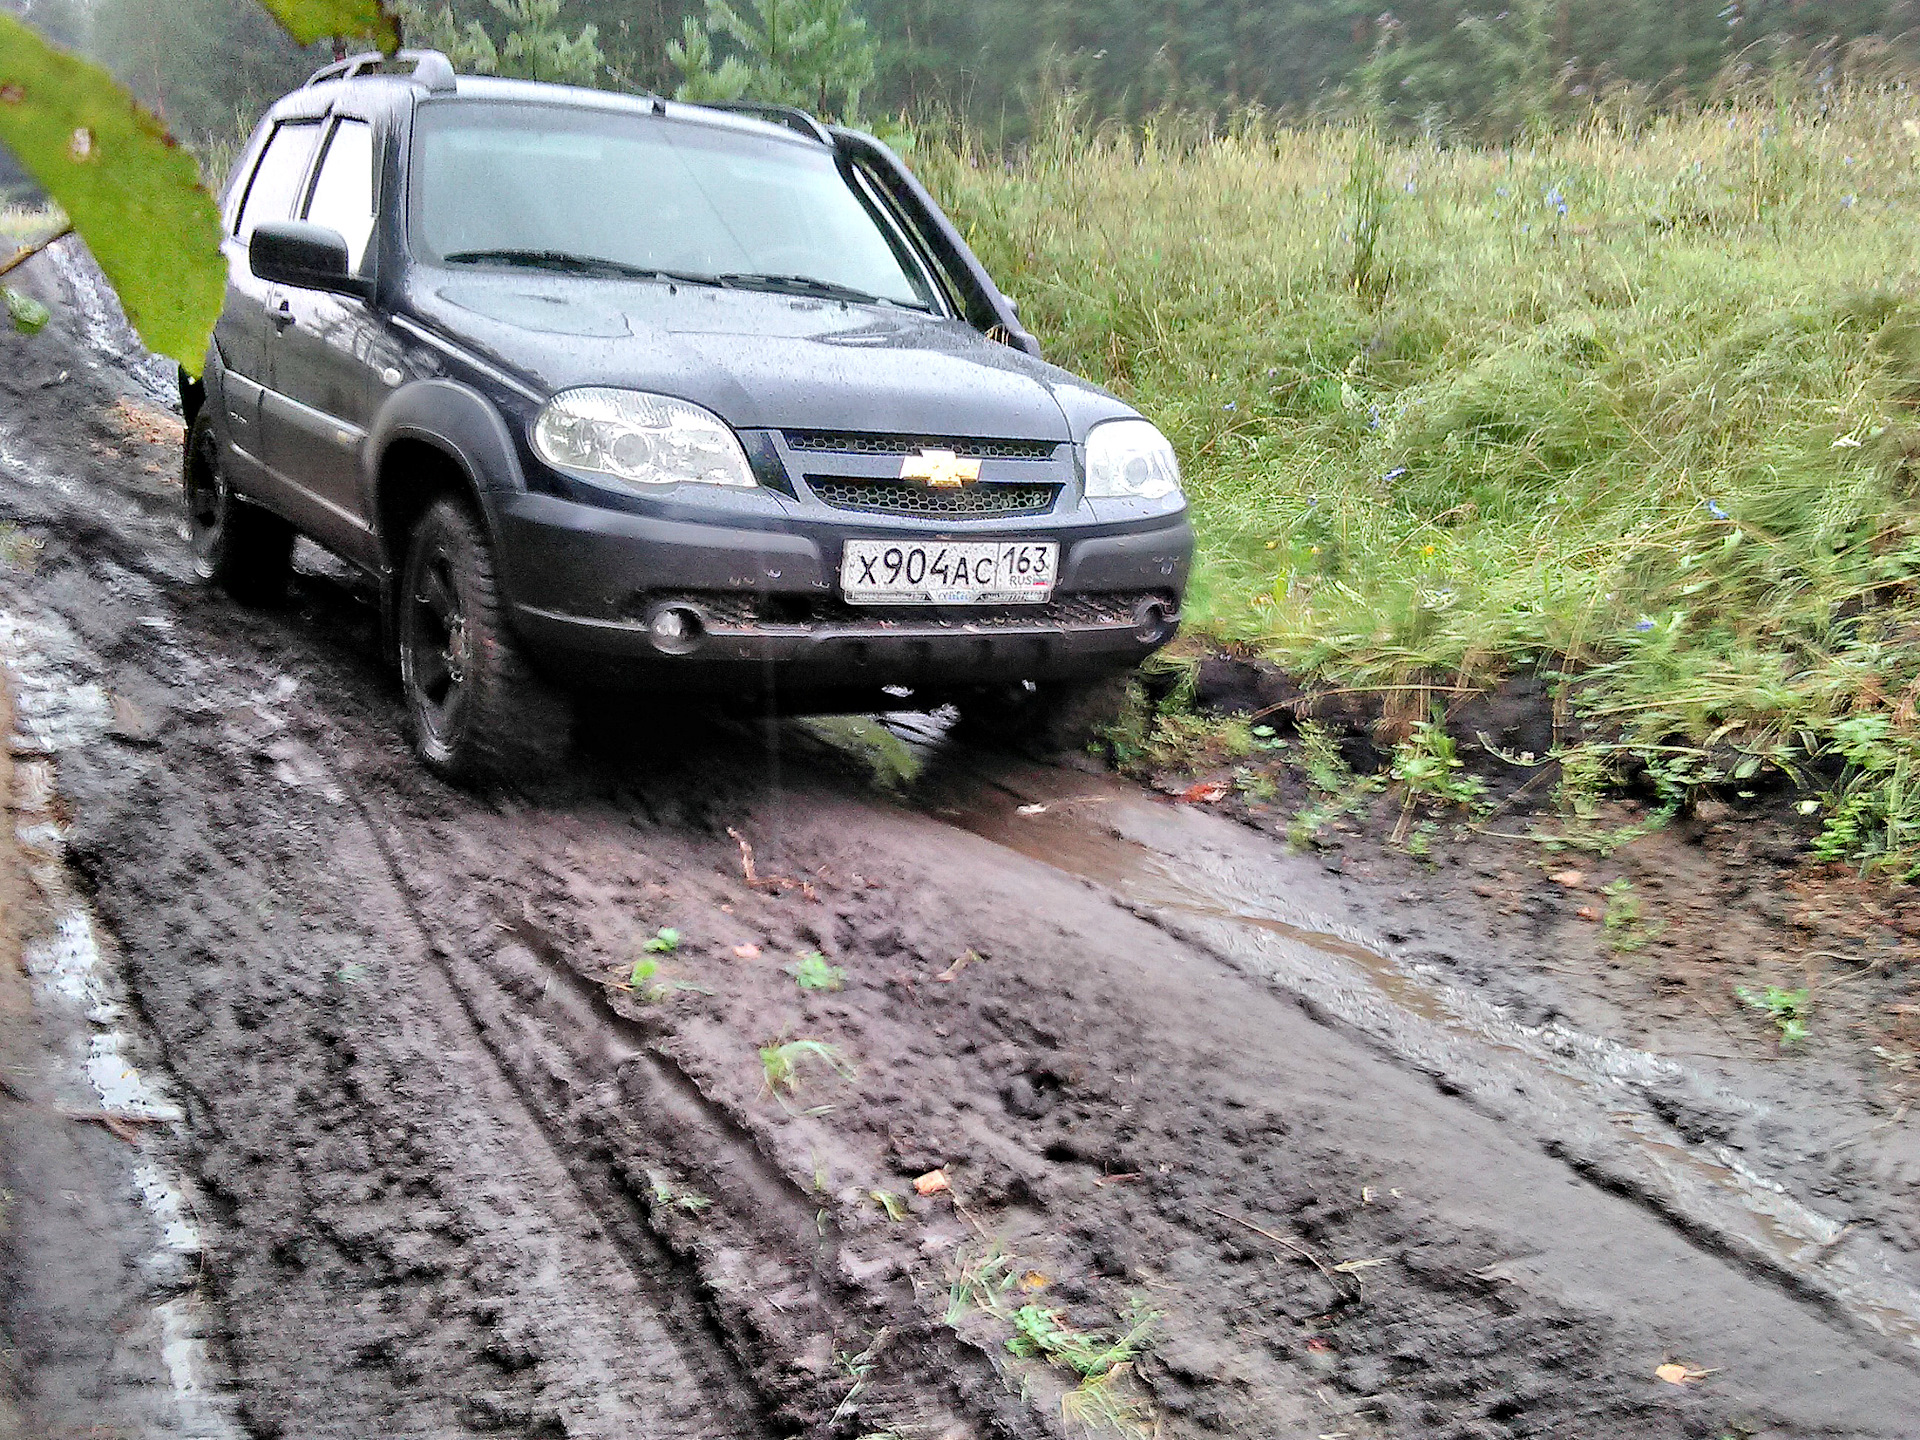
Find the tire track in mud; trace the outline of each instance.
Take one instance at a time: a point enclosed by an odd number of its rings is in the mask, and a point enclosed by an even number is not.
[[[415,926],[497,1058],[599,1212],[656,1260],[675,1267],[680,1297],[707,1318],[706,1332],[781,1433],[834,1433],[861,1376],[832,1368],[860,1335],[867,1353],[887,1339],[910,1341],[934,1360],[893,1376],[863,1408],[869,1429],[876,1406],[911,1417],[904,1432],[944,1437],[1033,1434],[1037,1418],[1011,1399],[980,1349],[919,1319],[911,1287],[844,1268],[833,1197],[810,1192],[765,1149],[753,1127],[705,1089],[661,1044],[662,1029],[620,1009],[567,961],[565,947],[526,913],[491,919],[483,909],[464,947],[432,913],[446,905],[415,878],[433,872],[380,793],[354,792],[397,890],[406,895]],[[744,1273],[731,1244],[751,1257]]]
[[[1920,1293],[1899,1250],[1813,1208],[1764,1172],[1768,1155],[1747,1163],[1725,1146],[1697,1146],[1670,1117],[1676,1105],[1764,1113],[1763,1106],[1722,1089],[1685,1065],[1558,1022],[1529,1027],[1495,1003],[1394,958],[1395,946],[1353,925],[1304,909],[1288,883],[1313,867],[1288,860],[1275,875],[1266,842],[1195,810],[1153,804],[1111,782],[1040,769],[1008,756],[982,756],[972,794],[938,788],[920,800],[975,833],[1105,888],[1123,909],[1233,970],[1258,977],[1292,994],[1313,1018],[1362,1040],[1384,1058],[1428,1076],[1445,1093],[1490,1118],[1533,1133],[1542,1149],[1598,1188],[1634,1201],[1698,1245],[1845,1325],[1892,1359],[1920,1368]],[[1061,814],[1098,805],[1098,820],[1063,829]]]

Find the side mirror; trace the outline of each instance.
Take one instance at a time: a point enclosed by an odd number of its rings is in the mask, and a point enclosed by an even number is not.
[[[371,297],[372,285],[367,279],[350,273],[347,243],[339,232],[308,222],[272,222],[260,224],[253,232],[248,247],[249,264],[256,278],[293,287]]]

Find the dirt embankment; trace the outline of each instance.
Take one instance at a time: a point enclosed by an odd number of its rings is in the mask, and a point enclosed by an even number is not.
[[[909,804],[883,797],[802,726],[732,727],[659,704],[652,724],[609,725],[563,786],[476,796],[431,781],[404,751],[372,613],[331,566],[310,565],[287,608],[248,613],[187,583],[165,434],[115,417],[116,386],[56,331],[0,341],[0,517],[42,543],[33,567],[0,570],[0,609],[63,646],[16,646],[9,658],[110,702],[59,747],[65,860],[110,932],[186,1116],[144,1137],[207,1197],[205,1264],[238,1422],[251,1435],[871,1435],[1620,1436],[1910,1434],[1920,1380],[1899,1297],[1914,1290],[1911,1196],[1829,1206],[1815,1191],[1826,1170],[1785,1163],[1777,1105],[1596,1033],[1545,1023],[1534,941],[1484,905],[1425,906],[1415,877],[1335,876],[1249,832],[1101,780],[931,740]],[[1681,1131],[1724,1111],[1732,1161]],[[1715,1176],[1740,1173],[1775,1205],[1761,1215]],[[31,1373],[18,1378],[28,1415],[47,1397]]]

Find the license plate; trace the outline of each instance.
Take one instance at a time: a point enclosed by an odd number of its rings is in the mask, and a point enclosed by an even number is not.
[[[1050,542],[915,542],[854,540],[845,543],[840,578],[844,600],[857,604],[975,604],[1042,603],[1049,600],[1056,576],[1058,545]]]

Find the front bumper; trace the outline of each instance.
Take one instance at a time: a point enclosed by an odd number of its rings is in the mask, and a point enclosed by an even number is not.
[[[1132,666],[1170,639],[1177,627],[1194,542],[1185,514],[1068,525],[1051,516],[1027,521],[1021,533],[1061,544],[1059,578],[1050,604],[985,607],[849,607],[837,597],[840,544],[851,538],[991,539],[990,530],[822,523],[801,515],[725,514],[699,521],[618,511],[538,493],[499,496],[494,527],[512,618],[536,662],[566,681],[612,687],[666,683],[679,690],[721,694],[766,691],[800,694],[906,687],[921,693],[1019,681],[1087,678]],[[696,616],[684,654],[664,651],[650,623],[665,606]]]

